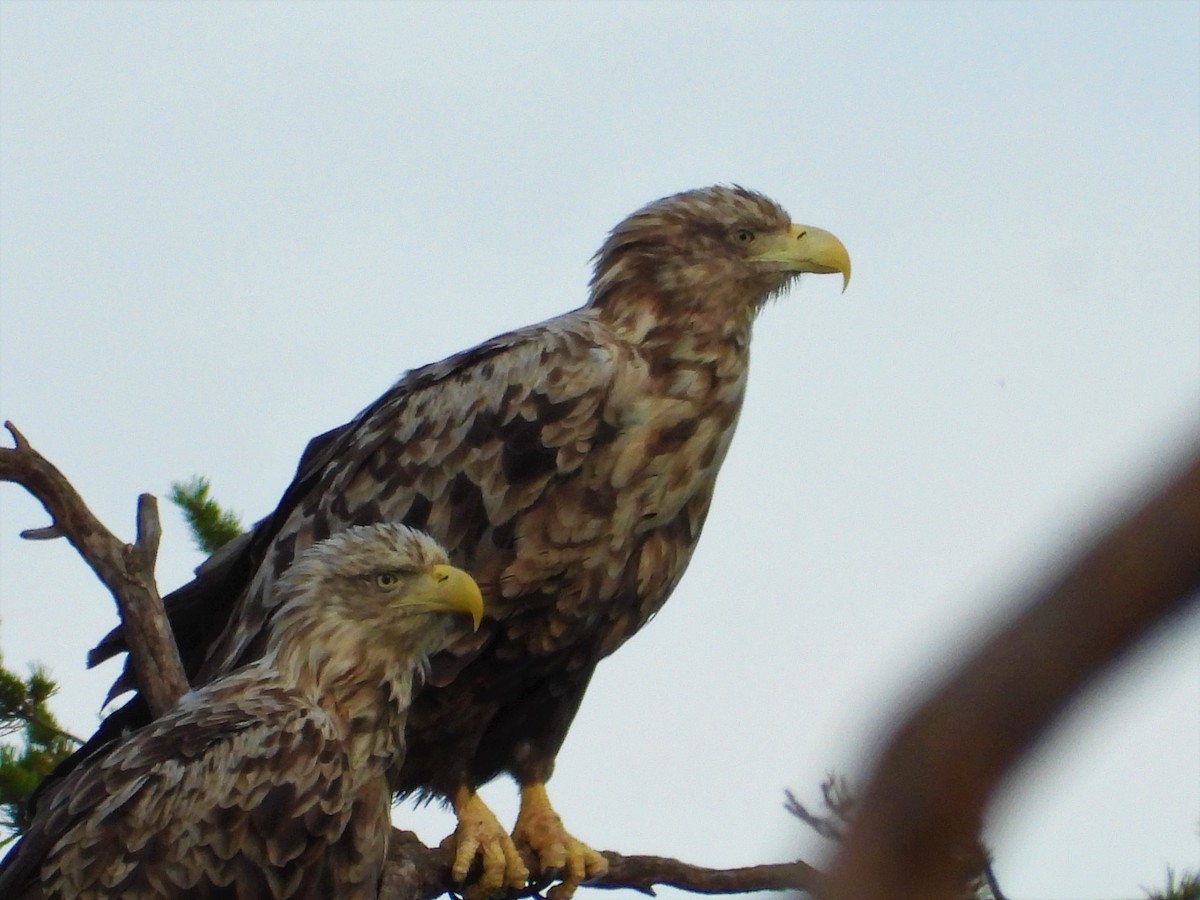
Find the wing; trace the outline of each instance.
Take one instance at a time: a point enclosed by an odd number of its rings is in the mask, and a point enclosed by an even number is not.
[[[469,758],[501,706],[522,720],[495,726],[516,741],[526,729],[521,698],[542,689],[555,710],[569,697],[571,710],[597,660],[616,648],[658,609],[682,574],[699,535],[744,389],[744,365],[726,365],[676,332],[647,335],[646,339],[679,348],[680,358],[659,366],[638,346],[615,338],[590,310],[582,310],[500,338],[438,364],[414,371],[350,423],[313,441],[277,511],[231,552],[206,565],[195,580],[167,600],[192,683],[204,683],[260,653],[267,621],[274,607],[273,584],[299,551],[347,526],[389,520],[427,530],[448,549],[453,563],[471,572],[484,592],[488,615],[479,631],[433,661],[433,684],[447,685],[475,658],[492,660],[476,674],[487,689],[474,700],[471,715],[461,715],[462,690],[435,712],[417,702],[417,734],[439,736]],[[149,717],[136,699],[107,720],[84,752]],[[548,720],[564,723],[544,743],[554,750],[571,715],[554,713]],[[506,765],[512,749],[489,739],[497,765]],[[569,689],[545,679],[565,671],[573,681]],[[417,758],[439,755],[425,746]]]
[[[472,572],[483,588],[492,622],[500,620],[556,577],[553,562],[513,572],[518,519],[545,497],[550,488],[578,474],[593,449],[613,440],[621,423],[605,419],[606,404],[620,378],[628,378],[630,352],[591,318],[578,312],[497,339],[435,365],[414,371],[351,423],[310,443],[297,476],[274,516],[251,541],[261,549],[258,566],[200,674],[204,680],[261,653],[261,635],[276,602],[272,587],[299,551],[349,526],[391,520],[425,530],[447,547],[453,563]],[[463,661],[490,637],[486,627],[459,650]]]
[[[585,309],[501,336],[441,362],[414,370],[348,423],[314,438],[305,449],[296,473],[275,511],[198,568],[196,579],[164,598],[188,674],[221,670],[229,658],[253,656],[247,652],[271,607],[270,586],[299,550],[347,526],[385,520],[403,522],[432,532],[450,551],[456,565],[472,564],[496,554],[481,544],[486,533],[501,552],[514,538],[503,526],[535,501],[549,480],[579,468],[588,449],[612,437],[595,417],[613,386],[616,354],[625,352]],[[92,667],[126,649],[120,628],[107,635],[88,657]],[[231,619],[245,619],[217,650],[212,647]],[[127,671],[114,687],[109,699],[133,687]]]
[[[198,685],[256,655],[272,605],[271,586],[298,550],[343,527],[387,519],[429,530],[449,550],[453,563],[471,571],[484,588],[491,616],[502,614],[494,585],[514,563],[518,513],[530,508],[553,482],[579,472],[589,451],[612,441],[621,423],[607,418],[613,392],[637,395],[637,366],[630,364],[628,347],[618,344],[587,310],[580,310],[504,335],[433,365],[414,370],[351,421],[311,440],[276,510],[201,566],[195,579],[164,599],[189,680]],[[34,801],[74,768],[152,717],[142,698],[137,696],[108,716],[84,747],[61,765]],[[555,529],[569,528],[566,541],[603,528],[603,517],[614,514],[612,501],[593,488],[581,487],[575,500],[597,521],[586,525],[577,518]],[[434,665],[438,681],[448,680],[490,636],[487,622],[473,643]],[[509,596],[524,583],[551,583],[556,565],[547,556],[545,565],[509,578]],[[88,657],[93,666],[126,649],[120,627],[104,638]],[[128,660],[108,699],[135,688]]]
[[[32,829],[17,847],[0,880],[0,895],[16,897],[39,879],[46,894],[76,897],[159,897],[234,885],[242,896],[334,896],[315,886],[335,886],[354,897],[356,885],[377,885],[384,850],[358,857],[357,863],[330,849],[347,837],[347,829],[373,804],[373,822],[386,821],[390,793],[381,777],[372,794],[358,789],[332,725],[322,712],[283,687],[254,684],[236,676],[188,697],[179,708],[93,763],[77,770],[48,797]],[[371,839],[386,842],[387,827]]]

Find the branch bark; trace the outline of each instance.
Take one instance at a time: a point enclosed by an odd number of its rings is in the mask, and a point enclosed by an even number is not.
[[[941,685],[895,733],[859,801],[844,843],[831,871],[827,900],[938,900],[954,896],[955,860],[977,838],[987,804],[1003,778],[1095,676],[1124,658],[1146,634],[1200,598],[1200,448],[1178,475],[1132,515],[1115,525],[1070,567],[1060,579],[1029,599],[1022,612]]]
[[[137,541],[131,545],[118,540],[92,513],[61,472],[37,452],[11,422],[4,423],[16,443],[13,448],[0,448],[0,479],[20,484],[42,503],[53,521],[50,526],[23,532],[22,537],[39,540],[65,536],[111,592],[128,632],[130,653],[139,686],[155,717],[170,709],[189,687],[156,584],[154,570],[161,531],[155,497],[142,493],[137,504]]]
[[[593,887],[612,889],[631,888],[653,896],[655,886],[664,885],[695,893],[719,894],[790,890],[817,894],[824,884],[824,874],[802,860],[786,863],[768,864],[722,870],[700,867],[669,858],[654,856],[623,856],[610,850],[603,854],[611,866],[606,875],[587,884]]]
[[[797,891],[814,895],[823,888],[824,876],[820,871],[802,861],[728,869],[714,869],[693,865],[671,858],[643,855],[627,856],[611,851],[603,851],[610,868],[604,876],[586,883],[587,887],[602,889],[631,889],[654,897],[657,886],[669,886],[699,894],[729,894],[765,891]],[[450,881],[452,850],[447,846],[432,848],[426,846],[411,832],[393,828],[380,900],[430,900],[448,892],[461,892],[461,887]],[[537,896],[552,882],[547,879],[532,885],[526,896]],[[536,860],[527,858],[531,871],[536,870]]]

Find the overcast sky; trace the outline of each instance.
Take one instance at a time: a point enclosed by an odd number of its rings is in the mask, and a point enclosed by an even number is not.
[[[252,521],[273,509],[308,438],[350,418],[407,369],[583,303],[591,256],[609,228],[643,203],[682,189],[732,181],[769,193],[799,222],[831,229],[851,250],[854,280],[809,276],[758,320],[748,402],[695,561],[662,615],[600,669],[560,758],[551,792],[570,830],[594,846],[726,867],[825,852],[781,808],[784,787],[813,802],[827,769],[859,773],[892,718],[1025,590],[1163,473],[1200,431],[1200,8],[1197,3],[331,4],[2,3],[0,7],[0,411],[66,473],[105,523],[131,538],[135,496],[202,472],[219,498]],[[1002,885],[1015,900],[1131,897],[1200,859],[1200,616],[1192,613],[1091,694],[1007,789],[987,827]],[[64,684],[54,708],[73,731],[89,733],[115,667],[83,673],[84,651],[116,621],[112,602],[66,543],[22,543],[18,531],[46,523],[42,509],[14,485],[0,489],[0,643],[7,666],[43,661]],[[173,589],[200,560],[177,514],[165,509],[160,585]],[[452,826],[446,814],[398,809],[433,842]],[[499,781],[484,793],[510,821],[516,791]]]

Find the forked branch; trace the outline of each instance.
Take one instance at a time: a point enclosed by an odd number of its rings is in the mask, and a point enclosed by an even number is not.
[[[1174,477],[1138,509],[1116,523],[1054,581],[1026,599],[1021,611],[928,697],[896,731],[856,807],[854,818],[830,873],[829,900],[943,900],[954,896],[957,858],[976,840],[989,802],[1003,779],[1092,680],[1138,648],[1145,636],[1200,599],[1200,450],[1198,446]]]
[[[182,664],[158,593],[154,571],[161,532],[155,498],[147,493],[139,496],[137,511],[137,539],[133,545],[120,541],[92,514],[80,496],[59,470],[36,451],[11,422],[4,423],[14,440],[14,448],[0,448],[0,479],[20,484],[42,503],[52,519],[51,525],[22,532],[22,537],[38,541],[65,536],[112,593],[128,633],[130,653],[139,687],[156,717],[171,708],[188,687]]]

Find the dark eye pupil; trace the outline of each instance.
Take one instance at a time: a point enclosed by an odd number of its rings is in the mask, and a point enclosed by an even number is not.
[[[753,239],[753,233],[745,228],[736,232],[736,239],[741,242],[746,243]]]

